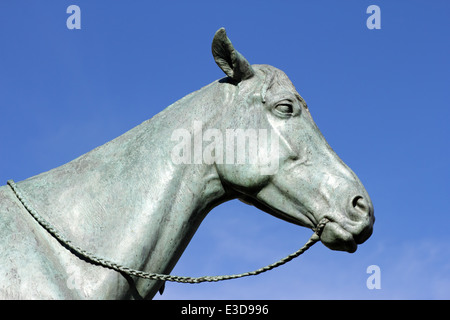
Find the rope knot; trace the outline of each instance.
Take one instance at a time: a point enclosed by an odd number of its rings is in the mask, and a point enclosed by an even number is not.
[[[324,217],[324,218],[320,220],[318,224],[313,230],[318,237],[320,238],[322,232],[326,224],[330,221],[329,219]]]

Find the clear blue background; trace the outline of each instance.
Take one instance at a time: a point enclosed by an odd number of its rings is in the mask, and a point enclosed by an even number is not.
[[[376,220],[373,236],[353,254],[331,251],[319,243],[299,259],[263,275],[221,283],[191,285],[168,283],[162,299],[450,299],[449,125],[450,77],[450,1],[192,1],[59,1],[0,1],[0,184],[11,178],[19,181],[61,165],[120,135],[154,115],[185,95],[223,76],[212,57],[210,46],[215,31],[223,26],[237,49],[252,63],[270,64],[285,71],[308,104],[316,122],[331,146],[362,180],[374,203]],[[310,230],[289,224],[237,201],[233,201],[216,208],[208,215],[172,273],[195,276],[238,273],[253,270],[277,260],[298,249],[311,234]],[[381,30],[370,30],[366,27],[367,7],[375,3],[381,7]],[[68,30],[66,7],[75,3],[81,7],[81,30]],[[381,290],[369,290],[366,285],[369,265],[379,265],[381,272]]]

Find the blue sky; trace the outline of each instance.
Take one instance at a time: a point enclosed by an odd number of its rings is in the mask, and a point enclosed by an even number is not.
[[[280,268],[259,276],[221,283],[192,285],[168,283],[164,294],[155,299],[450,299],[449,171],[450,31],[450,3],[446,1],[241,1],[79,1],[1,1],[0,7],[0,182],[4,185],[9,178],[19,181],[61,165],[111,140],[156,114],[175,101],[224,75],[212,58],[210,46],[215,30],[225,27],[235,47],[252,63],[270,64],[285,71],[306,101],[317,124],[333,149],[360,177],[374,203],[376,220],[373,236],[353,254],[331,251],[319,243],[300,258]],[[195,276],[238,273],[256,269],[277,260],[298,249],[310,237],[311,231],[290,224],[237,201],[232,201],[216,208],[207,216],[172,273]],[[66,9],[71,3],[81,7],[81,30],[68,30]],[[373,3],[381,8],[381,30],[368,30],[366,8]],[[381,289],[368,290],[366,268],[376,264],[381,270]]]

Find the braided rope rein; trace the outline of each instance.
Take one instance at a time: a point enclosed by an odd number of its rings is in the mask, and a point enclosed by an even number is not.
[[[328,219],[325,218],[320,221],[316,228],[313,229],[314,233],[305,244],[297,251],[274,263],[256,270],[239,274],[230,275],[212,276],[194,277],[178,276],[163,274],[146,272],[129,268],[120,264],[99,257],[75,245],[61,234],[48,222],[34,210],[22,193],[18,190],[17,186],[13,180],[8,180],[7,183],[11,188],[16,196],[25,208],[38,223],[69,251],[93,264],[117,271],[117,272],[150,280],[157,280],[184,283],[191,283],[214,282],[240,278],[250,276],[257,275],[283,265],[302,254],[320,240],[320,235]]]

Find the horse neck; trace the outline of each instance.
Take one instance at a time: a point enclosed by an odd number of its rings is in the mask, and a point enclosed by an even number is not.
[[[169,140],[171,131],[181,126],[188,127],[193,123],[180,108],[188,108],[190,114],[197,115],[201,113],[199,100],[203,99],[204,95],[191,94],[168,108],[153,118],[145,122],[119,137],[60,167],[18,183],[38,211],[70,240],[84,249],[97,255],[134,268],[151,272],[166,273],[171,271],[206,214],[216,205],[228,199],[213,165],[198,164],[176,165],[171,162]],[[137,286],[142,295],[155,293],[154,282],[137,280]],[[209,119],[201,119],[205,124],[216,119],[213,114]],[[169,117],[176,126],[168,126]]]

